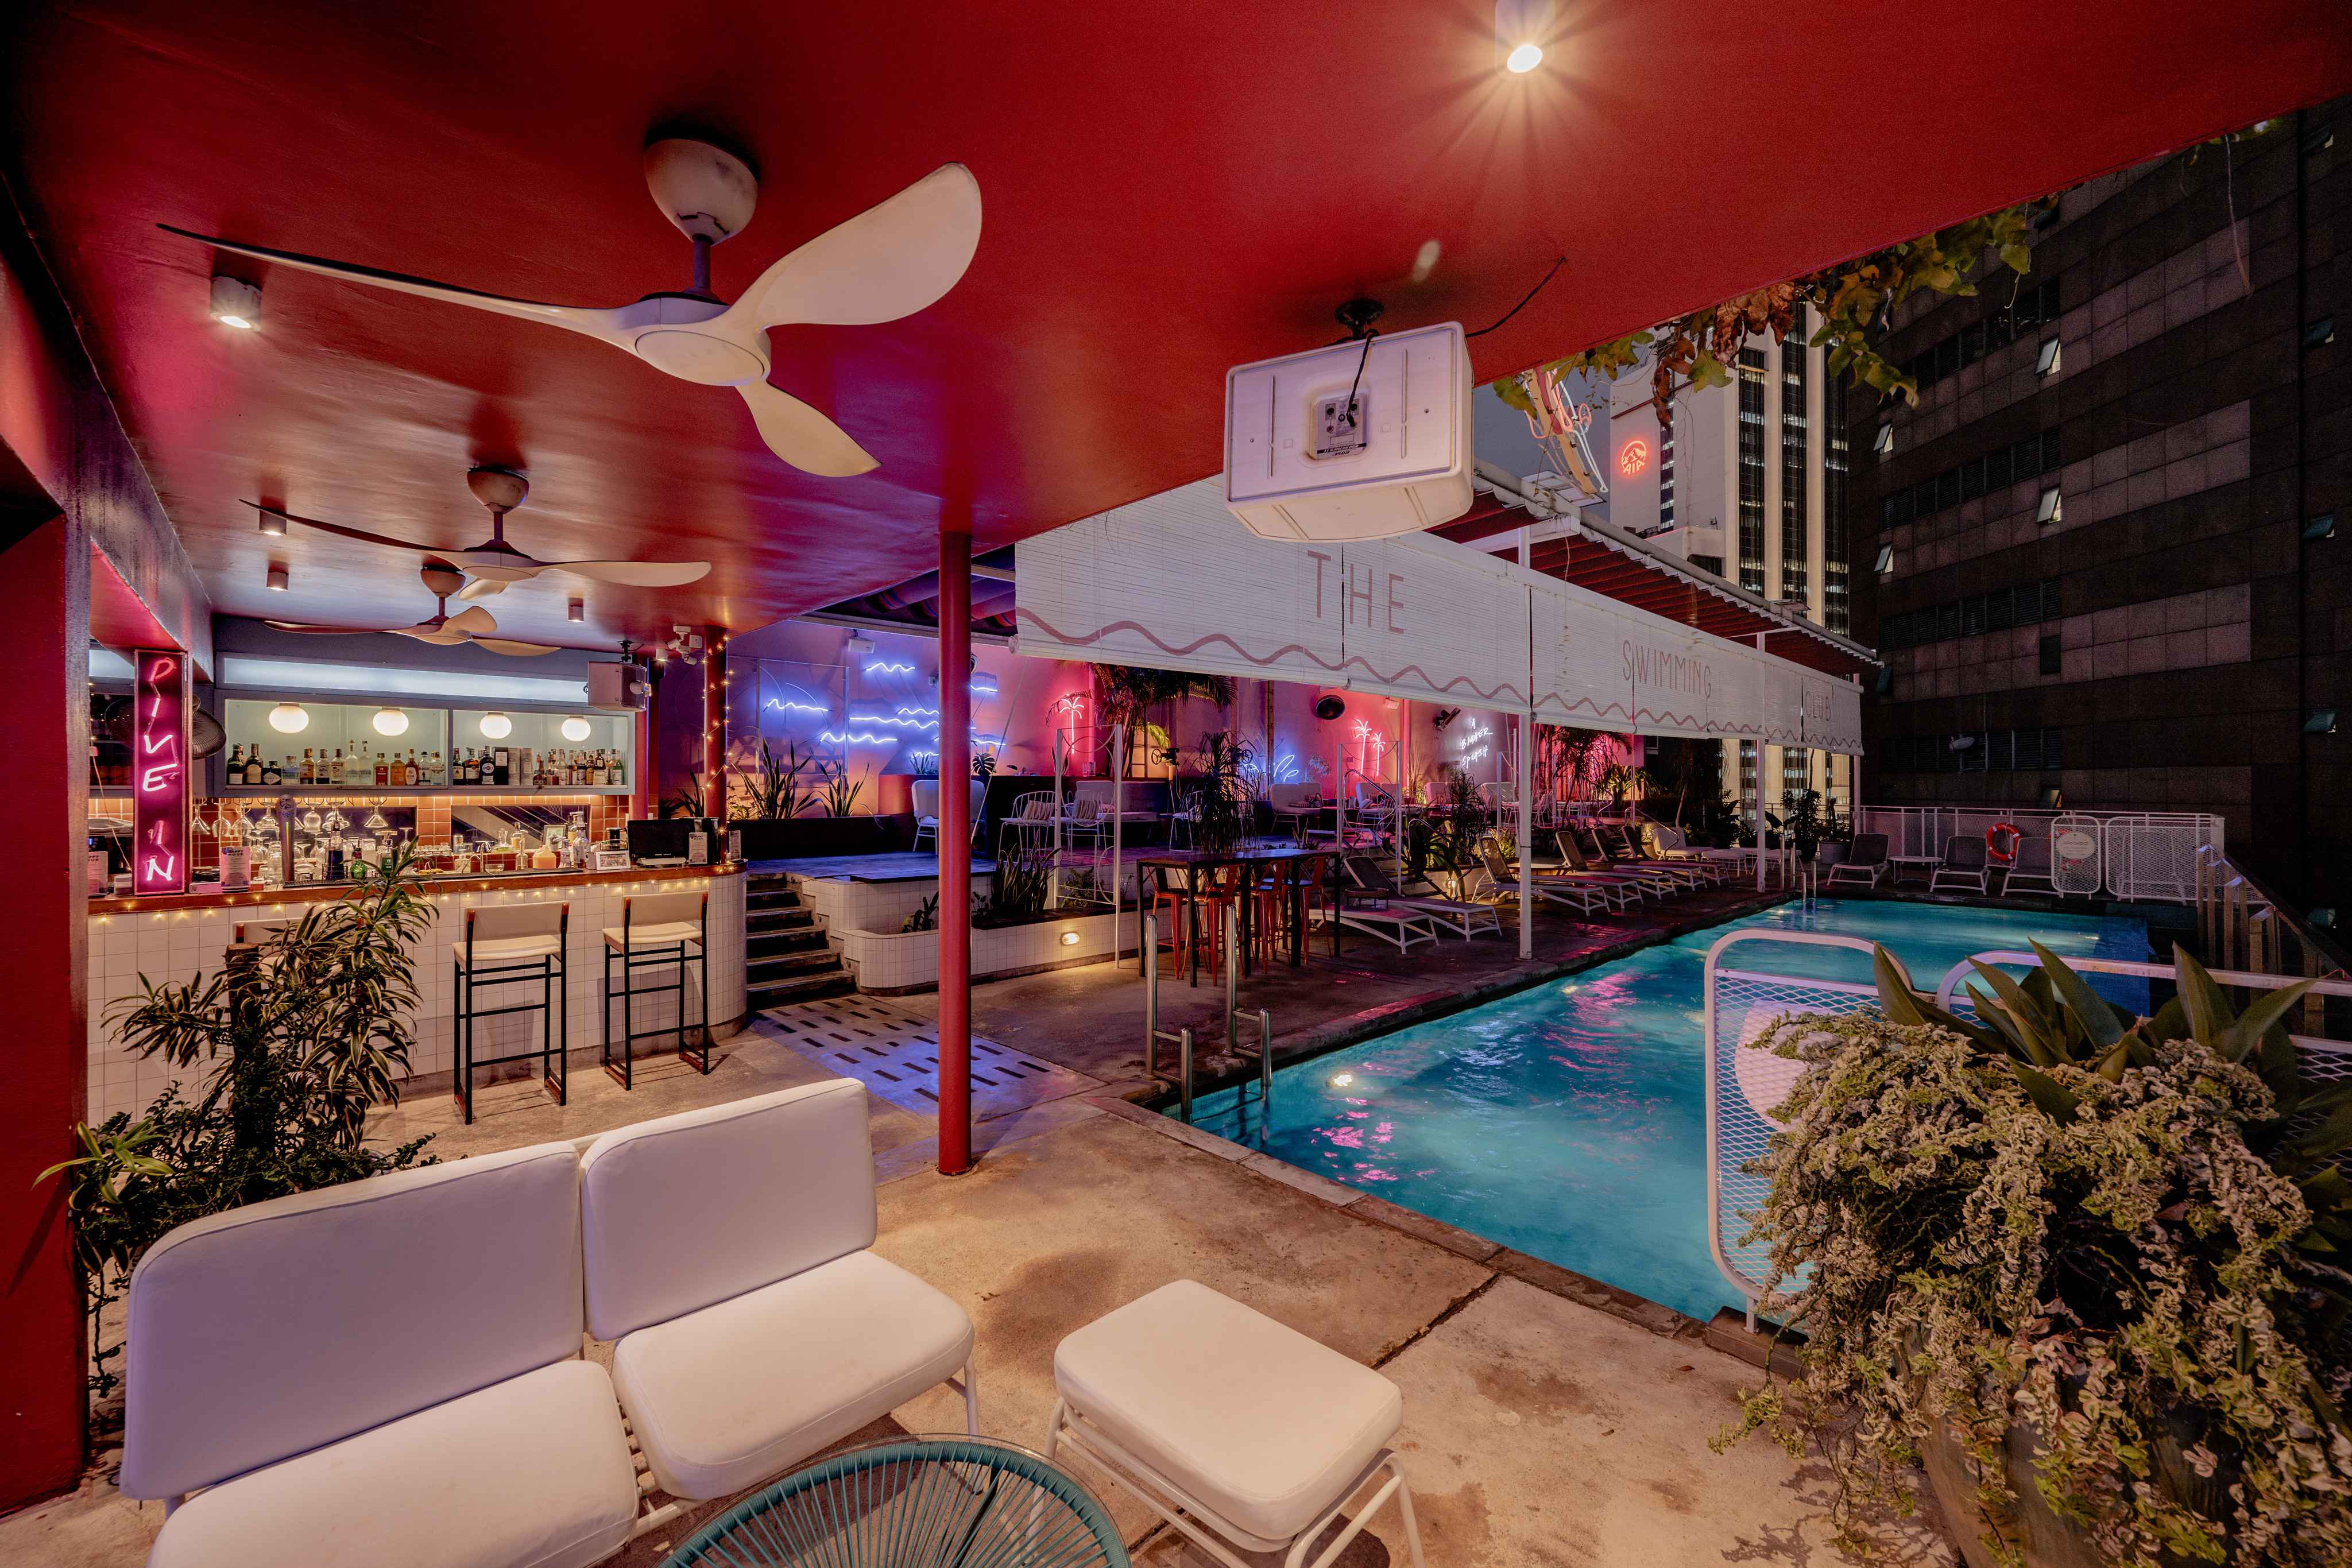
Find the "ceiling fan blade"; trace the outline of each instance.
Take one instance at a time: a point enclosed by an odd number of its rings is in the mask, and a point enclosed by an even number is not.
[[[461,630],[452,631],[447,624],[425,623],[415,627],[397,629],[389,633],[438,645],[457,645],[469,640],[468,634]]]
[[[822,476],[849,476],[872,470],[878,463],[827,416],[761,380],[736,387],[746,402],[764,440],[776,455],[793,466]]]
[[[475,577],[467,580],[456,596],[462,601],[469,601],[503,592],[509,585],[508,580]]]
[[[381,634],[376,629],[346,628],[266,620],[265,624],[274,629],[293,633],[331,635],[360,635]]]
[[[242,503],[264,514],[279,516],[293,523],[352,539],[407,550],[421,550],[438,553],[448,553],[436,550],[436,547],[417,545],[411,541],[400,539],[293,513],[283,508],[245,499]]]
[[[965,273],[980,240],[982,208],[978,183],[963,164],[948,163],[887,200],[803,245],[768,267],[727,313],[761,329],[795,323],[871,324],[897,319],[922,309],[946,294]]]
[[[562,571],[597,581],[640,588],[660,588],[682,586],[707,577],[712,567],[706,561],[676,561],[582,560],[543,563],[543,570]]]
[[[540,656],[559,651],[557,647],[492,637],[474,637],[469,640],[476,645],[502,655],[517,657]]]
[[[620,311],[606,308],[562,306],[512,298],[406,275],[198,234],[169,225],[158,224],[165,231],[225,250],[309,272],[524,319],[543,322],[614,343],[622,343],[614,326]]]
[[[489,612],[475,604],[449,617],[442,622],[443,629],[471,633],[488,633],[496,632],[497,623]]]

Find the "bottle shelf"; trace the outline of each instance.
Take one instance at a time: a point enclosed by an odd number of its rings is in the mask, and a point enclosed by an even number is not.
[[[346,786],[291,783],[276,785],[223,787],[215,792],[222,798],[273,799],[281,795],[384,800],[394,798],[477,795],[507,798],[536,796],[629,796],[633,789],[627,785],[487,786],[483,785]]]

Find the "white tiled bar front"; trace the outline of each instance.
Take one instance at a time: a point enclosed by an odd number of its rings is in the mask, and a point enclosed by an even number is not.
[[[430,895],[435,918],[418,948],[415,981],[421,1005],[410,1021],[415,1035],[410,1073],[446,1085],[455,1064],[453,948],[463,940],[465,909],[511,904],[568,903],[569,1039],[572,1071],[595,1071],[604,929],[621,925],[624,899],[681,892],[709,892],[709,1009],[701,1014],[698,970],[688,966],[687,1018],[709,1017],[718,1034],[732,1033],[745,1016],[744,877],[726,870],[681,877],[587,873],[550,885],[484,886]],[[299,918],[317,899],[257,904],[241,900],[231,906],[207,902],[192,907],[111,907],[100,900],[90,904],[89,977],[89,1119],[96,1124],[117,1112],[140,1113],[175,1077],[191,1089],[205,1074],[205,1063],[177,1073],[159,1059],[141,1059],[106,1025],[107,1009],[119,998],[140,994],[140,976],[179,983],[220,968],[239,921]],[[476,1025],[476,1057],[501,1056],[527,1050],[541,1037],[535,1014],[482,1019]],[[635,1005],[635,1028],[642,1032],[675,1022],[677,996],[639,997]],[[478,1006],[495,1007],[538,998],[536,985],[517,985],[499,992],[483,992]],[[637,985],[669,984],[667,971],[640,969]],[[640,1040],[640,1054],[659,1051],[662,1041]],[[615,996],[612,1028],[619,1034],[620,1005]]]

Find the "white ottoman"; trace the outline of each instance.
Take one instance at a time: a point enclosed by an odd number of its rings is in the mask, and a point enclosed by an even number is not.
[[[1349,1499],[1378,1478],[1385,1478],[1316,1563],[1328,1565],[1391,1495],[1397,1500],[1412,1563],[1423,1562],[1408,1486],[1398,1460],[1386,1445],[1402,1421],[1401,1393],[1385,1376],[1195,1281],[1180,1280],[1120,1308],[1062,1340],[1055,1354],[1056,1404],[1045,1448],[1050,1459],[1064,1444],[1081,1451],[1219,1561],[1248,1568],[1232,1551],[1282,1552],[1294,1568]]]

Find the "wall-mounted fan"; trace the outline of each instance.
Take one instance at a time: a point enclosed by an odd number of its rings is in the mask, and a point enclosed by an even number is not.
[[[569,560],[542,562],[506,542],[503,532],[504,517],[527,499],[530,483],[521,474],[501,468],[479,465],[467,473],[468,488],[491,514],[493,535],[480,545],[457,549],[416,544],[364,530],[298,515],[258,502],[244,502],[264,514],[346,538],[406,550],[425,549],[456,561],[469,577],[456,596],[469,601],[503,591],[509,583],[530,580],[545,571],[559,571],[601,582],[646,589],[682,586],[700,580],[711,570],[709,561]]]
[[[464,584],[464,576],[446,561],[428,559],[419,576],[438,602],[436,616],[415,625],[397,628],[349,628],[270,620],[266,623],[278,630],[309,634],[337,635],[394,634],[445,647],[467,643],[507,656],[539,656],[558,651],[556,646],[495,637],[496,622],[487,610],[471,605],[453,616],[446,612],[446,600]]]
[[[757,178],[740,159],[704,141],[669,138],[646,148],[644,172],[657,206],[693,243],[693,281],[686,291],[652,293],[634,304],[607,308],[559,306],[509,298],[405,275],[160,226],[219,248],[335,277],[566,329],[615,345],[680,381],[737,389],[767,444],[784,461],[809,473],[837,477],[866,472],[877,461],[826,415],[769,384],[768,329],[793,324],[866,325],[891,321],[927,308],[955,286],[976,251],[982,214],[977,183],[962,164],[948,163],[892,197],[813,239],[770,266],[731,306],[717,298],[709,287],[709,247],[742,229],[756,204]]]

